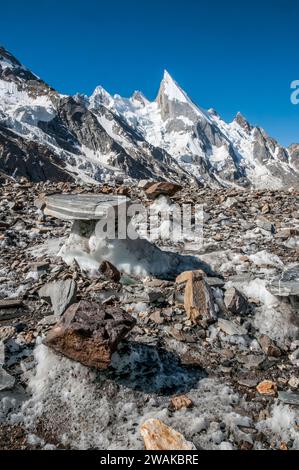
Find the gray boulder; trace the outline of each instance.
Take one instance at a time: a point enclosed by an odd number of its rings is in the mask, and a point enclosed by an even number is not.
[[[69,306],[75,302],[76,298],[77,287],[75,281],[71,279],[61,281],[57,281],[45,284],[38,292],[40,298],[44,299],[51,303],[53,308],[54,314],[57,316],[61,316],[66,310]]]

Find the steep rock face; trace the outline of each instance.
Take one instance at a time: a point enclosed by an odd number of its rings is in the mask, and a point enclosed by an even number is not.
[[[290,159],[291,163],[295,169],[299,172],[299,144],[293,144],[288,148],[288,152],[290,156]]]
[[[32,98],[36,98],[37,96],[46,95],[54,102],[58,99],[59,94],[51,87],[24,66],[10,53],[7,50],[0,46],[0,79],[7,82],[15,84],[19,91],[25,90]]]
[[[33,141],[29,141],[16,134],[0,125],[0,171],[15,177],[25,176],[29,180],[36,182],[49,180],[56,181],[71,181],[75,179],[70,173],[61,167],[61,162],[57,162],[57,156],[46,147]]]

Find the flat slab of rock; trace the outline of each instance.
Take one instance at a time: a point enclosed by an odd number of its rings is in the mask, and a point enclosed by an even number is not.
[[[14,319],[26,314],[26,311],[23,304],[22,300],[16,299],[3,299],[1,300],[0,301],[0,321]]]
[[[260,369],[264,363],[266,359],[266,356],[261,354],[257,355],[251,354],[248,355],[239,357],[238,362],[242,363],[246,369]]]
[[[45,284],[38,292],[40,298],[45,299],[51,302],[55,316],[61,316],[71,304],[75,302],[76,298],[76,293],[77,289],[75,281],[71,279],[56,281],[49,283]]]
[[[15,378],[9,374],[0,366],[0,391],[9,390],[13,388],[15,383]]]
[[[245,335],[247,334],[247,330],[243,327],[231,321],[224,319],[219,319],[218,322],[218,327],[225,333],[230,336],[235,335]]]
[[[118,307],[102,305],[93,302],[82,301],[69,307],[62,317],[60,322],[49,332],[44,341],[45,344],[56,352],[65,356],[86,366],[100,369],[104,369],[108,367],[110,363],[112,354],[116,349],[118,344],[127,334],[132,329],[136,322],[132,316]]]
[[[157,419],[149,419],[143,423],[140,429],[141,434],[143,438],[146,451],[147,450],[196,450],[194,444],[186,440],[184,436],[180,433],[171,428],[164,424],[161,420]]]
[[[225,281],[219,278],[215,277],[206,277],[205,279],[207,283],[208,283],[210,287],[223,287],[225,285]]]
[[[256,225],[266,231],[273,233],[275,233],[275,228],[274,224],[265,217],[263,216],[258,216],[256,220]]]
[[[112,207],[115,211],[116,214],[119,209],[120,205],[128,205],[130,200],[124,196],[118,196],[102,194],[56,194],[45,197],[46,206],[44,210],[44,213],[63,220],[99,220],[106,217],[111,209]]]
[[[299,406],[299,393],[289,392],[282,391],[278,393],[278,396],[279,400],[286,404]]]
[[[17,308],[22,306],[22,301],[18,299],[4,299],[0,300],[0,310],[3,309]]]
[[[272,294],[278,296],[299,296],[299,265],[296,266],[285,271],[284,272],[281,277],[276,279],[269,283],[267,287]]]

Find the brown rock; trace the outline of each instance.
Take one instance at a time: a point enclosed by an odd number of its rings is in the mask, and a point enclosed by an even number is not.
[[[270,207],[268,203],[266,203],[262,208],[261,210],[262,214],[266,214],[270,212]]]
[[[45,198],[46,194],[40,194],[39,197],[34,200],[34,206],[39,209],[42,210],[44,209],[46,205]]]
[[[182,396],[178,396],[171,398],[170,405],[170,409],[178,411],[179,410],[183,408],[190,408],[194,405],[193,404],[192,400],[185,395],[180,395]]]
[[[158,310],[156,310],[149,316],[150,320],[157,324],[162,324],[164,323],[164,319],[162,315],[161,317],[161,312]]]
[[[273,381],[269,380],[264,380],[258,384],[256,388],[259,393],[263,395],[271,396],[275,396],[277,392],[277,386]]]
[[[285,451],[289,450],[287,444],[283,441],[282,441],[279,448],[280,450]]]
[[[200,270],[196,270],[198,271],[186,271],[177,276],[176,281],[177,284],[181,284],[187,282],[191,280],[191,281],[195,278],[202,279],[204,276],[204,272]]]
[[[7,341],[13,337],[16,331],[15,327],[11,326],[2,326],[4,327],[0,327],[0,341],[4,341],[3,342]]]
[[[244,295],[239,292],[238,290],[233,287],[227,289],[225,293],[224,301],[225,305],[230,312],[236,315],[245,314],[247,313],[248,308],[248,304],[246,299]]]
[[[261,335],[259,339],[259,343],[261,347],[263,352],[269,356],[274,357],[280,357],[282,353],[280,349],[270,337],[266,335]]]
[[[210,287],[204,278],[204,273],[199,270],[197,271],[192,271],[184,272],[177,277],[176,281],[177,285],[186,282],[184,297],[184,305],[188,318],[194,323],[198,323],[202,320],[212,321],[216,319],[216,313],[215,311],[213,295]]]
[[[124,187],[122,186],[116,189],[116,194],[121,195],[129,196],[130,192],[129,188],[128,187]]]
[[[64,355],[70,359],[81,363],[84,365],[101,369],[108,367],[113,353],[116,349],[118,344],[134,326],[136,322],[133,317],[119,308],[115,307],[101,305],[93,302],[82,301],[69,307],[62,317],[60,322],[56,324],[48,334],[44,342],[45,344],[56,352]]]
[[[100,265],[99,271],[107,278],[114,281],[115,282],[119,282],[121,277],[121,275],[117,268],[111,263],[108,261],[103,261]]]
[[[167,426],[163,422],[158,419],[149,419],[143,423],[140,429],[141,434],[144,440],[145,450],[195,450],[195,445],[187,441],[182,434]]]
[[[172,196],[183,188],[179,185],[175,183],[167,182],[159,182],[157,183],[153,183],[148,187],[145,190],[146,195],[151,198],[155,198],[159,196],[160,195],[165,195]]]

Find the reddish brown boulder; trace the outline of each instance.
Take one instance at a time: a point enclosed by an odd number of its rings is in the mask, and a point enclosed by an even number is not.
[[[113,264],[108,261],[103,261],[100,265],[99,271],[107,278],[115,282],[119,282],[121,277],[121,273],[118,270]]]
[[[148,187],[145,190],[146,195],[151,198],[155,198],[160,195],[164,195],[173,196],[174,194],[182,189],[182,188],[183,187],[178,184],[170,182],[160,182],[156,183],[153,183]]]
[[[280,349],[276,344],[269,336],[265,335],[261,335],[259,339],[259,343],[264,353],[272,357],[279,357],[283,354],[282,353]]]
[[[135,319],[129,314],[121,310],[119,307],[102,305],[93,302],[82,301],[69,307],[60,320],[48,334],[44,341],[45,344],[56,352],[65,356],[86,366],[102,369],[107,368],[110,363],[112,354],[116,349],[118,344],[135,325]]]

